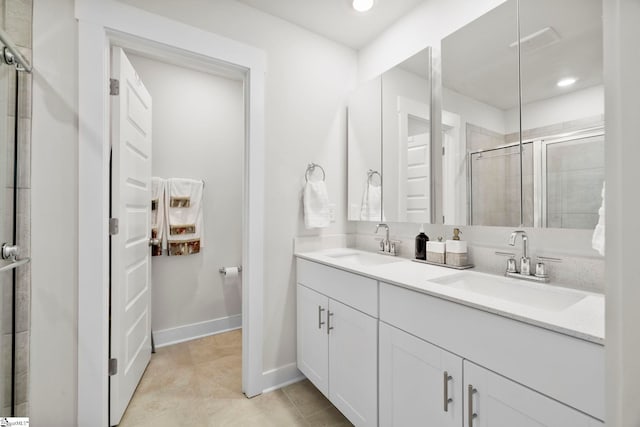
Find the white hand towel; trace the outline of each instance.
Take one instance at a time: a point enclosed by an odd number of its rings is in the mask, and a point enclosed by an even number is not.
[[[324,181],[308,181],[304,187],[303,202],[305,225],[307,229],[328,227],[330,223],[329,204],[329,200],[326,186]]]
[[[599,215],[599,220],[594,230],[592,238],[592,247],[601,255],[605,256],[605,184],[604,182],[601,194],[602,198],[602,202],[601,206],[598,211]]]
[[[166,217],[166,237],[168,244],[169,255],[188,255],[198,253],[204,246],[203,198],[203,181],[188,179],[172,178],[167,180],[165,205]]]
[[[167,247],[164,239],[165,223],[165,192],[166,182],[164,179],[157,177],[152,177],[152,196],[151,205],[152,209],[151,214],[151,237],[159,240],[161,244],[152,246],[152,255],[157,256],[162,255],[162,249]]]
[[[370,183],[366,183],[361,206],[360,219],[366,221],[381,221],[381,186],[377,186]]]

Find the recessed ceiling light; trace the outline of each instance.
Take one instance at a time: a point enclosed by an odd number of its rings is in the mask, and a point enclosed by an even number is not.
[[[576,78],[568,77],[570,78],[565,78],[558,81],[557,84],[558,87],[566,87],[574,84],[577,80]]]
[[[356,11],[361,12],[365,12],[369,10],[373,7],[374,1],[375,0],[353,0],[352,5],[352,6]]]

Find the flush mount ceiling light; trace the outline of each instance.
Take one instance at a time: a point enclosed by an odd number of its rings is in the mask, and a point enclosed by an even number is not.
[[[567,77],[569,78],[564,78],[558,81],[557,84],[558,87],[565,87],[573,85],[577,80],[578,79],[571,77]]]
[[[352,2],[352,6],[356,11],[361,12],[365,12],[369,10],[373,7],[374,1],[375,0],[353,0]]]

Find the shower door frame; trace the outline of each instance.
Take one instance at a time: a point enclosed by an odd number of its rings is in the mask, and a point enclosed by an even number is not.
[[[263,393],[263,325],[264,219],[264,112],[266,55],[263,50],[111,0],[76,0],[75,13],[78,23],[79,83],[79,178],[78,329],[78,425],[108,426],[109,290],[109,236],[108,229],[110,136],[109,131],[109,81],[110,70],[109,49],[114,42],[123,47],[146,45],[151,50],[163,49],[169,54],[178,55],[191,60],[205,60],[218,67],[245,70],[245,140],[243,218],[242,361],[242,390],[249,397]]]
[[[547,185],[545,177],[547,172],[546,157],[546,150],[549,145],[574,141],[605,135],[604,126],[594,126],[583,129],[552,135],[527,139],[522,141],[522,145],[527,144],[532,144],[533,176],[533,227],[538,228],[547,228]],[[468,193],[467,204],[468,208],[467,219],[469,225],[483,225],[481,224],[472,224],[473,212],[473,193],[472,189],[473,181],[473,156],[520,146],[519,142],[500,145],[496,147],[471,151],[467,152],[467,179]],[[507,154],[497,154],[491,157],[499,157],[512,155],[516,155],[519,153],[509,153]]]
[[[604,126],[598,126],[554,136],[533,139],[534,185],[534,227],[548,228],[547,195],[547,149],[549,145],[572,142],[577,144],[588,143],[580,140],[601,136],[604,136]]]

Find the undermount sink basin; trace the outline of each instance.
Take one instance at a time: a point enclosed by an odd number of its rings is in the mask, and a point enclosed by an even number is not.
[[[369,266],[382,265],[402,261],[402,259],[400,258],[372,253],[363,252],[354,250],[347,250],[328,254],[326,256],[342,262],[364,266]]]
[[[464,272],[430,280],[431,282],[457,289],[497,299],[548,311],[561,311],[573,305],[586,298],[586,294],[577,290],[542,284],[532,283],[514,279],[477,273]]]

